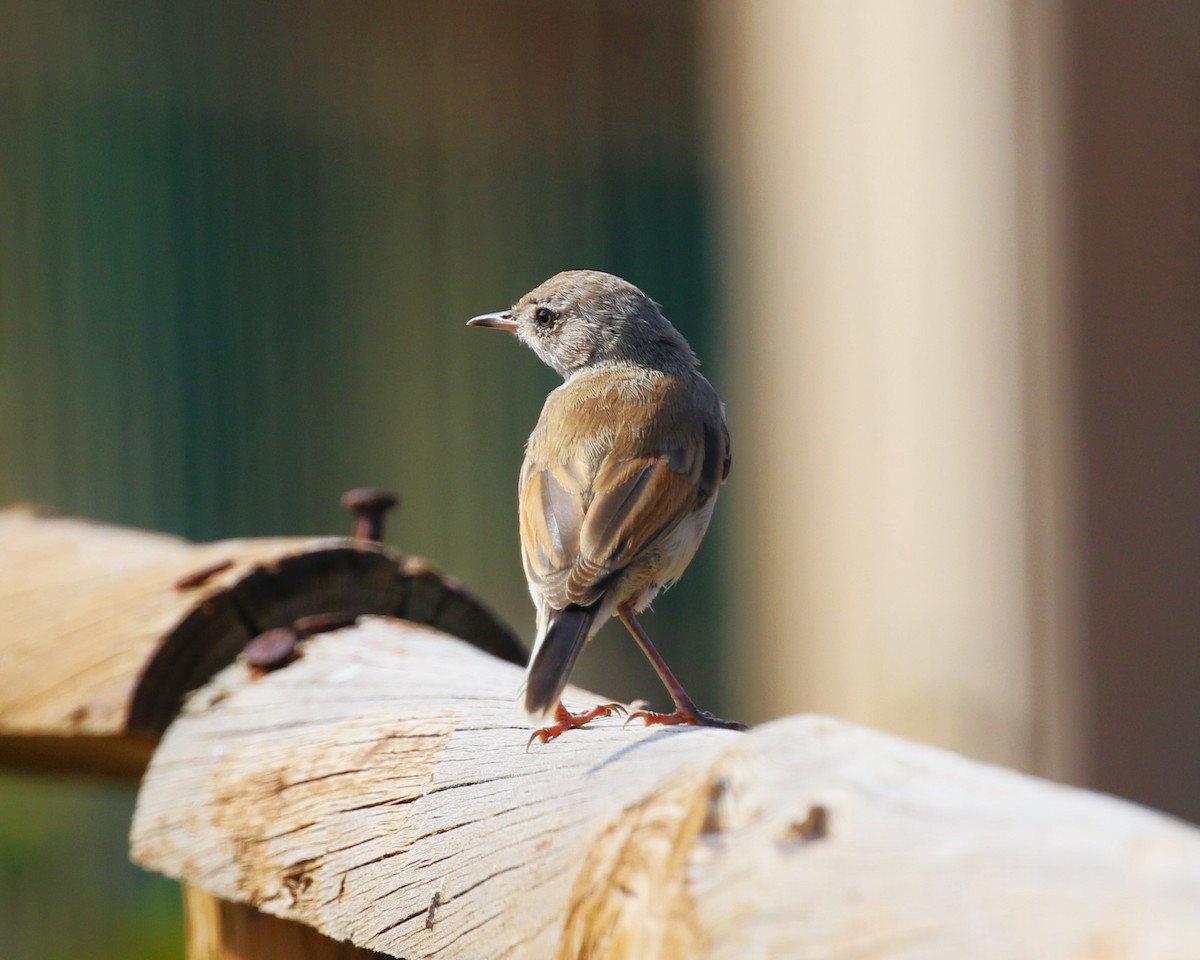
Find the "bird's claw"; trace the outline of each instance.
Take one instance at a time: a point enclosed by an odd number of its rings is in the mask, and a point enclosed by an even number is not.
[[[629,714],[625,722],[625,726],[637,719],[641,719],[647,727],[654,725],[691,725],[743,731],[748,730],[747,726],[738,722],[719,718],[705,711],[679,707],[672,713],[664,713],[645,710],[638,710]]]
[[[568,730],[583,726],[593,720],[606,717],[628,715],[628,710],[624,705],[614,702],[596,706],[585,712],[577,714],[570,712],[560,705],[555,712],[556,722],[552,724],[534,731],[527,742],[526,752],[535,741],[544,744],[556,738]]]

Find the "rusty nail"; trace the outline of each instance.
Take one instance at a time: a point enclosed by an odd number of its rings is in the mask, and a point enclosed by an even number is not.
[[[393,492],[376,488],[357,488],[345,492],[341,498],[341,505],[355,516],[353,535],[356,540],[382,541],[384,518],[387,512],[398,505],[398,496]]]
[[[295,659],[299,636],[295,630],[288,628],[275,628],[263,632],[247,643],[243,650],[243,658],[248,665],[255,669],[267,672],[280,668]]]
[[[302,636],[306,636],[338,630],[354,625],[358,618],[359,614],[352,611],[338,611],[336,612],[319,613],[300,617],[294,621],[291,629],[296,633]]]
[[[176,590],[185,591],[201,586],[214,576],[233,566],[233,560],[225,560],[187,575],[179,579],[174,586]]]

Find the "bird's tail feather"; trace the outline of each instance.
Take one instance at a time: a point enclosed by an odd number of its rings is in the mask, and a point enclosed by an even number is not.
[[[525,710],[533,718],[540,721],[557,706],[575,663],[589,636],[598,604],[586,607],[572,605],[551,614],[546,631],[533,651],[527,670],[525,697]]]

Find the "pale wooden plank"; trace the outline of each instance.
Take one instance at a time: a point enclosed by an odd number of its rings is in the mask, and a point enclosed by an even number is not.
[[[514,712],[520,670],[425,628],[368,617],[355,628],[310,639],[294,664],[256,680],[243,665],[233,665],[197,694],[164,738],[145,777],[131,835],[134,860],[223,899],[312,926],[333,939],[407,958],[499,957],[950,957],[1176,958],[1200,955],[1200,830],[1106,797],[1057,786],[825,718],[793,716],[744,734],[717,730],[653,729],[607,720],[525,752],[530,726]],[[580,705],[596,699],[572,688],[568,697]]]

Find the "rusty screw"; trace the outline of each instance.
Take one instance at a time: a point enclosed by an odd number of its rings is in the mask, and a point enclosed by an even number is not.
[[[381,541],[383,534],[384,518],[387,512],[398,505],[398,496],[390,491],[374,488],[356,488],[348,491],[341,496],[341,504],[355,516],[353,537],[358,540]]]

